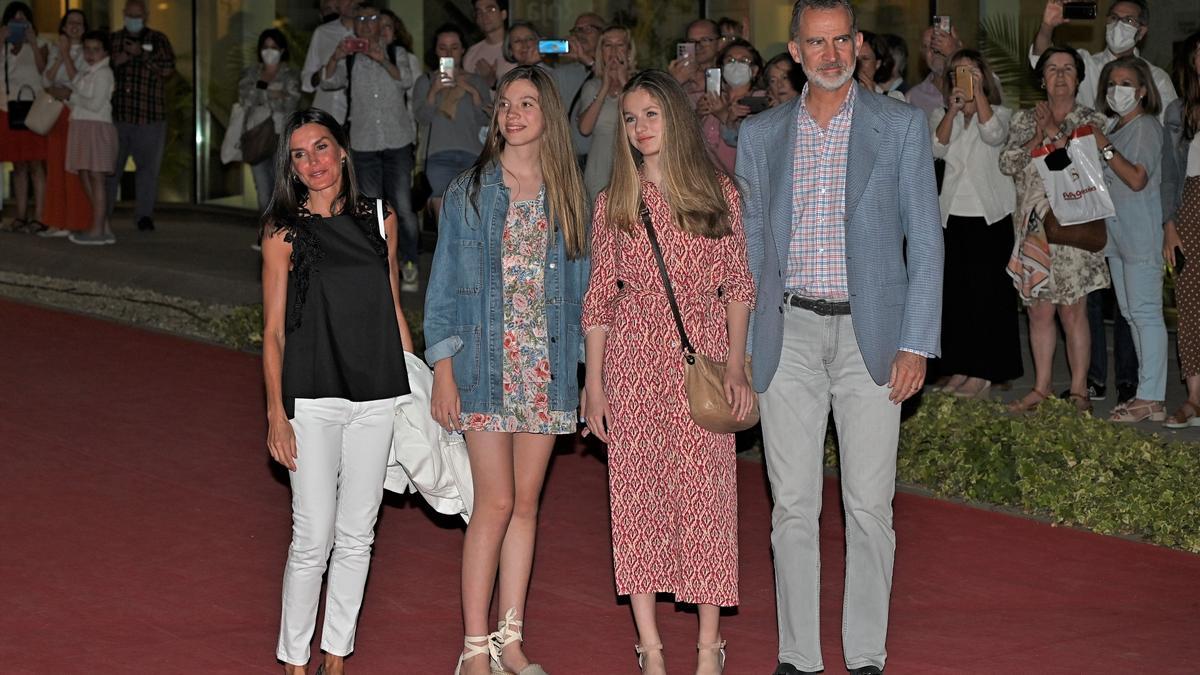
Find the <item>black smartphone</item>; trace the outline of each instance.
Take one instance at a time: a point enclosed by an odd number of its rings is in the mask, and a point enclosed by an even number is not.
[[[1063,3],[1063,17],[1070,20],[1093,20],[1097,18],[1098,12],[1097,4],[1096,0],[1077,0]]]
[[[1177,275],[1182,273],[1186,264],[1186,259],[1182,250],[1178,245],[1175,249],[1175,256],[1174,273]]]
[[[768,97],[764,96],[749,96],[739,99],[738,103],[747,106],[750,110],[750,114],[757,114],[766,110],[769,105]]]

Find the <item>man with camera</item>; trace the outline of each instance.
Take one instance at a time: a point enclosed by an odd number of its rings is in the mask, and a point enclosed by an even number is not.
[[[301,87],[304,92],[315,93],[311,107],[319,108],[329,113],[341,123],[345,123],[347,108],[344,89],[329,89],[320,87],[324,68],[336,48],[345,40],[355,35],[356,0],[334,0],[338,14],[334,19],[320,25],[313,33],[301,74]],[[323,9],[327,3],[322,2]]]
[[[1149,30],[1149,8],[1146,0],[1118,0],[1110,6],[1106,19],[1106,50],[1093,54],[1081,49],[1076,50],[1083,60],[1085,67],[1082,79],[1079,85],[1076,100],[1081,105],[1095,109],[1100,73],[1105,64],[1124,56],[1140,56],[1136,45],[1144,40]],[[1047,0],[1041,26],[1030,49],[1030,65],[1035,66],[1042,52],[1051,46],[1054,31],[1058,26],[1078,20],[1094,20],[1097,16],[1097,2],[1093,0],[1076,1]],[[1162,102],[1162,111],[1178,96],[1168,73],[1147,61]]]
[[[385,19],[378,4],[371,2],[359,2],[354,19],[356,33],[338,43],[321,73],[321,91],[343,91],[346,104],[345,124],[349,127],[350,148],[357,184],[362,194],[375,198],[383,198],[399,218],[399,255],[403,273],[402,282],[410,285],[416,282],[416,265],[418,261],[417,220],[411,205],[411,177],[414,166],[415,127],[406,102],[406,94],[414,85],[419,73],[413,72],[406,59],[391,60],[382,35],[381,24]]]
[[[111,64],[115,79],[112,107],[113,119],[118,135],[118,152],[115,173],[108,178],[106,184],[110,218],[126,163],[132,154],[136,167],[136,204],[135,214],[138,230],[154,231],[153,212],[157,195],[159,172],[166,140],[167,120],[164,84],[175,69],[175,58],[171,44],[165,35],[146,26],[148,10],[144,0],[127,0],[123,12],[124,26],[111,36]]]

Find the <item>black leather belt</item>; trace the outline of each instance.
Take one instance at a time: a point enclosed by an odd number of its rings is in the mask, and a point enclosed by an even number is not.
[[[832,302],[824,300],[807,298],[789,292],[784,294],[784,299],[787,304],[810,311],[820,316],[830,316],[849,315],[851,311],[850,302]]]

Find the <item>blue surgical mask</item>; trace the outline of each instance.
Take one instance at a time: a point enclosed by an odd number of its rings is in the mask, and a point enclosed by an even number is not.
[[[126,30],[131,33],[140,33],[144,27],[144,18],[124,17],[124,26]]]

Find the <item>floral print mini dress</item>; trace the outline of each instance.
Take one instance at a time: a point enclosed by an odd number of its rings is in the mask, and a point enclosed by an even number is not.
[[[544,185],[537,198],[511,203],[506,217],[501,246],[501,267],[504,302],[504,317],[502,377],[503,395],[501,410],[497,413],[463,413],[462,422],[465,430],[557,434],[567,434],[576,432],[576,412],[550,410],[548,390],[551,375],[549,353],[544,279],[550,231],[545,205]]]

